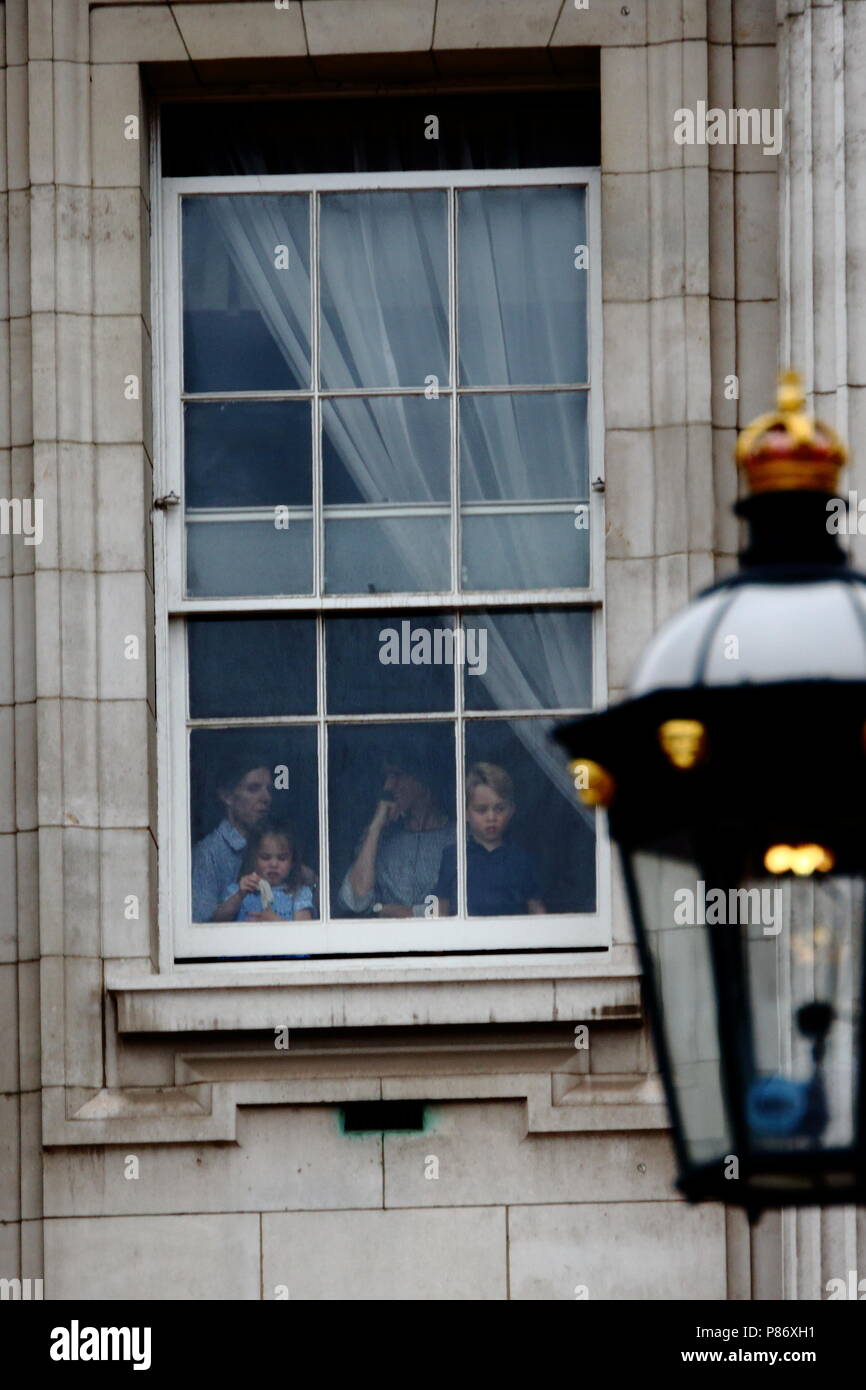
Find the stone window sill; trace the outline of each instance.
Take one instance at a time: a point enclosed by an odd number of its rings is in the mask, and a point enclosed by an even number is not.
[[[553,958],[523,957],[492,963],[489,958],[444,958],[422,962],[382,961],[277,963],[272,967],[239,964],[179,965],[170,973],[147,975],[136,973],[130,963],[106,963],[106,984],[117,1005],[118,1030],[122,1034],[218,1033],[296,1028],[347,1028],[536,1022],[640,1021],[642,1015],[639,966],[634,946],[618,944],[609,950],[574,953]]]

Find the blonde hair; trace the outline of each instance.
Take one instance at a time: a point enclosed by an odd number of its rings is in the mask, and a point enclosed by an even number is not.
[[[514,789],[513,782],[509,774],[500,766],[492,763],[484,762],[477,762],[471,766],[466,776],[466,792],[467,804],[477,786],[485,786],[490,788],[501,798],[510,802],[514,802]]]

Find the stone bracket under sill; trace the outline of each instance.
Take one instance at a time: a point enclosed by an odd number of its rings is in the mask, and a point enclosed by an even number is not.
[[[429,1074],[400,1076],[282,1077],[241,1081],[203,1082],[165,1088],[132,1088],[74,1093],[55,1087],[43,1089],[43,1143],[48,1146],[121,1144],[125,1145],[236,1142],[238,1106],[340,1105],[350,1101],[422,1099],[430,1103],[502,1100],[525,1101],[527,1136],[665,1130],[668,1120],[658,1075],[597,1075],[553,1074],[546,1072]],[[194,1066],[186,1066],[185,1075],[195,1075]]]
[[[389,1027],[556,1022],[636,1022],[642,1019],[640,975],[635,947],[619,944],[606,952],[589,952],[575,959],[514,965],[484,963],[480,965],[436,963],[408,969],[404,963],[354,966],[319,962],[312,968],[242,969],[218,966],[185,966],[165,975],[136,973],[129,966],[106,964],[106,986],[117,1004],[117,1029],[122,1035],[272,1031],[279,1028],[300,1029]]]

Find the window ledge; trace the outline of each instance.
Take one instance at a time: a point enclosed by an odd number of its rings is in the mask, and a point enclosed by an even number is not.
[[[238,963],[178,966],[169,974],[134,974],[128,963],[106,966],[106,984],[117,1004],[118,1032],[159,1034],[271,1030],[278,1028],[376,1027],[525,1022],[638,1021],[642,1016],[639,964],[634,946],[618,945],[607,951],[573,953],[553,959],[527,955],[494,965],[488,958],[437,958],[435,962],[377,961],[278,963],[271,967]]]

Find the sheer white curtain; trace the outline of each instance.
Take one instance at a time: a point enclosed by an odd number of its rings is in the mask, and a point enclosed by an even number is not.
[[[399,385],[397,361],[377,290],[382,271],[382,249],[390,266],[426,263],[425,232],[418,220],[392,204],[393,214],[373,228],[365,217],[336,219],[328,232],[335,244],[328,259],[330,300],[339,307],[339,315],[322,313],[322,383],[330,386]],[[209,200],[213,222],[248,295],[265,320],[279,350],[300,381],[309,380],[309,320],[310,282],[307,247],[297,244],[279,209],[280,197],[224,195]],[[431,503],[448,499],[435,497],[429,475],[417,450],[407,418],[407,397],[389,397],[387,410],[376,409],[376,398],[351,411],[351,423],[337,408],[327,410],[327,434],[365,503],[393,502]],[[389,539],[397,548],[408,589],[427,572],[414,539],[397,528],[389,529]],[[275,250],[280,245],[288,248],[289,269],[275,269]],[[425,301],[425,287],[420,286],[414,296],[419,313]],[[374,319],[360,312],[360,303],[373,306]],[[397,282],[410,288],[418,282],[405,277]],[[408,200],[412,195],[388,193],[387,197]],[[374,234],[379,238],[379,254],[375,255]]]
[[[202,200],[250,299],[265,321],[282,356],[299,382],[310,381],[310,342],[309,325],[310,279],[307,247],[297,241],[287,220],[279,215],[278,204],[283,200],[256,196],[220,195]],[[289,266],[285,271],[276,269],[277,247],[287,246]]]
[[[502,709],[530,709],[538,707],[538,687],[527,670],[528,648],[532,646],[532,659],[546,689],[551,689],[560,706],[567,707],[573,703],[572,692],[575,686],[574,663],[581,657],[574,649],[572,628],[568,623],[567,614],[554,610],[526,614],[533,634],[517,655],[505,639],[497,624],[495,610],[485,614],[487,633],[487,671],[483,677],[471,677],[484,681],[495,705]],[[555,788],[570,804],[575,805],[575,790],[561,753],[548,737],[552,726],[551,721],[536,719],[521,719],[511,722],[513,731]],[[577,801],[577,808],[588,823],[594,823],[594,812]]]
[[[355,216],[329,216],[328,292],[321,325],[322,380],[326,388],[421,386],[428,375],[445,376],[448,334],[429,309],[446,298],[438,266],[431,257],[436,237],[446,232],[416,208],[417,193],[341,194],[341,200],[365,197],[367,206]],[[571,342],[566,343],[554,307],[550,273],[541,268],[562,210],[548,199],[534,209],[511,202],[477,205],[466,228],[473,241],[474,313],[471,384],[571,383],[582,352],[578,340],[586,333],[576,316]],[[481,398],[472,416],[475,447],[464,449],[461,459],[464,501],[571,499],[582,481],[568,464],[576,450],[564,397],[556,397],[528,423],[520,418],[520,398]],[[225,195],[207,199],[214,224],[252,302],[262,315],[282,355],[301,381],[309,377],[308,333],[310,285],[306,246],[297,245],[279,209],[280,197]],[[350,432],[335,413],[328,418],[332,440],[363,498],[434,502],[434,495],[406,419],[404,397],[390,397],[393,408],[376,420],[356,412]],[[499,296],[520,282],[533,313],[524,318],[525,335],[518,348],[512,347]],[[534,587],[533,556],[508,550],[516,588]],[[394,342],[396,332],[416,335],[430,338],[429,353],[421,343]],[[385,314],[383,299],[393,299],[398,287],[402,318]],[[288,246],[289,270],[274,268],[275,247]],[[387,213],[370,215],[371,199],[387,199]],[[413,381],[406,380],[406,359],[424,373]],[[532,190],[537,196],[562,190]],[[520,370],[535,363],[533,374]]]
[[[321,325],[322,381],[326,387],[422,385],[427,374],[447,375],[447,327],[430,308],[448,298],[441,283],[444,223],[422,214],[415,193],[339,194],[347,215],[329,218],[326,292]],[[575,364],[585,350],[585,328],[575,312],[571,331],[552,295],[549,247],[560,235],[561,208],[556,200],[528,197],[478,205],[471,217],[476,328],[471,342],[472,384],[531,385],[549,371],[553,383],[574,380]],[[208,199],[210,214],[250,300],[261,313],[283,357],[299,380],[309,380],[308,334],[310,289],[307,246],[296,243],[280,211],[280,195],[222,195]],[[563,468],[575,451],[564,409],[545,411],[543,435],[527,442],[515,399],[502,396],[500,409],[476,415],[478,447],[464,451],[461,461],[465,498],[519,502],[530,497],[568,498],[575,485],[574,467]],[[438,501],[407,418],[406,397],[388,397],[389,410],[375,413],[373,401],[347,415],[328,411],[328,435],[362,498],[372,505],[384,498],[422,504]],[[537,636],[533,658],[561,707],[572,705],[573,663],[578,657],[555,610],[533,618]],[[488,688],[496,706],[507,710],[538,707],[525,667],[498,632],[493,614],[488,625]],[[572,782],[548,736],[548,721],[520,720],[514,730],[556,789],[574,805]],[[496,571],[513,573],[513,589],[536,587],[533,555],[515,545],[506,514],[497,529],[486,528],[486,543],[500,547]],[[414,536],[393,531],[406,576],[424,573]],[[275,269],[275,247],[288,247],[290,270]],[[347,213],[354,198],[366,200],[356,217]],[[513,326],[522,320],[523,338],[514,344]],[[566,227],[565,240],[575,245],[573,228]],[[563,512],[562,525],[572,528],[571,516]],[[407,380],[407,363],[420,374]],[[533,307],[522,313],[521,299]]]
[[[471,385],[571,384],[585,379],[586,330],[573,261],[573,247],[583,240],[583,197],[576,189],[522,189],[466,190],[459,195],[458,241],[462,267],[460,297],[461,381]],[[463,410],[471,410],[471,444],[461,450],[462,501],[578,500],[586,494],[577,463],[583,441],[574,439],[569,396],[508,396],[464,399]],[[567,615],[553,610],[526,615],[532,631],[532,661],[542,684],[564,708],[573,704],[575,649]],[[497,708],[530,709],[538,705],[537,687],[527,667],[528,652],[515,653],[503,637],[492,611],[488,617],[488,672],[483,678]],[[484,527],[484,544],[499,548],[491,567],[513,575],[513,589],[538,588],[539,556],[527,547],[519,523],[506,513],[497,516],[497,527]],[[575,797],[571,778],[550,738],[548,721],[519,720],[511,727],[555,788],[573,805]],[[570,513],[562,512],[560,522],[574,540],[577,575],[579,536]],[[593,822],[595,813],[579,804],[586,821]]]

